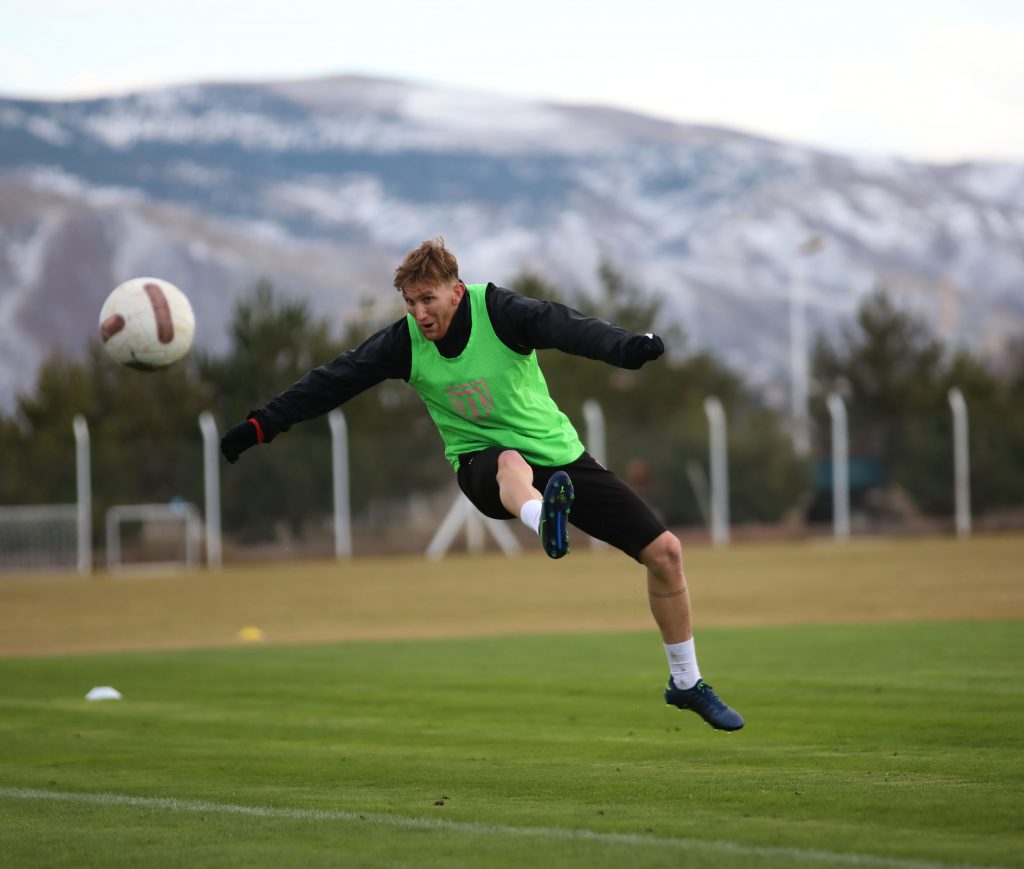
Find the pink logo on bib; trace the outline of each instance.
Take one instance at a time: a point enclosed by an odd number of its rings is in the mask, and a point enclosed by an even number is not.
[[[445,389],[452,407],[457,413],[466,418],[482,418],[487,416],[495,406],[485,378],[467,383],[450,386]]]

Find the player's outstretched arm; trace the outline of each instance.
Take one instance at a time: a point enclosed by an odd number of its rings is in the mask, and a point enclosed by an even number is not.
[[[221,439],[221,451],[228,463],[235,463],[242,452],[258,444],[269,443],[297,423],[316,418],[338,407],[365,390],[388,378],[410,379],[411,344],[407,321],[403,318],[377,332],[353,350],[346,351],[331,361],[312,370],[261,408],[250,411],[246,420],[230,428]]]
[[[653,333],[635,334],[607,321],[587,316],[572,308],[557,302],[536,300],[491,284],[488,288],[488,309],[495,331],[506,346],[525,354],[532,350],[552,349],[605,362],[618,367],[636,369],[664,354],[664,344],[661,338]]]

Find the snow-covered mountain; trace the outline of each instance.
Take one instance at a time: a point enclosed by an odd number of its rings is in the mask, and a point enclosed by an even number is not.
[[[678,124],[605,108],[561,106],[354,77],[297,82],[195,85],[106,99],[60,102],[0,99],[0,406],[7,407],[53,346],[78,354],[94,333],[101,301],[118,282],[142,274],[163,276],[185,289],[196,308],[200,344],[223,347],[232,303],[265,276],[281,291],[311,299],[314,310],[342,319],[369,295],[399,311],[390,276],[402,254],[425,238],[443,234],[459,256],[464,278],[508,283],[529,268],[585,297],[602,260],[668,298],[664,316],[682,323],[693,346],[710,348],[782,397],[786,379],[789,289],[798,281],[807,290],[812,326],[831,330],[880,281],[930,317],[949,340],[997,353],[1007,339],[1024,333],[1024,164],[975,163],[945,166],[831,154],[718,129]],[[800,253],[814,235],[824,240],[816,254]]]

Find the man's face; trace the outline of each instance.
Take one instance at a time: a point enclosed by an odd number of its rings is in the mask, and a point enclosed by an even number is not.
[[[446,282],[438,284],[416,286],[401,289],[408,313],[412,315],[423,336],[428,340],[436,342],[444,338],[466,290],[465,286],[460,280],[450,283]]]

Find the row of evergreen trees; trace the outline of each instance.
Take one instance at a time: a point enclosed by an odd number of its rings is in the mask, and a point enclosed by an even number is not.
[[[114,365],[97,343],[83,360],[55,353],[42,367],[33,388],[18,396],[14,412],[0,416],[0,504],[72,502],[75,477],[71,419],[82,413],[90,423],[97,517],[114,503],[158,502],[177,497],[202,503],[201,445],[196,416],[211,409],[223,430],[320,363],[353,346],[384,324],[368,313],[336,335],[327,321],[313,317],[305,302],[285,300],[264,282],[235,309],[228,350],[223,355],[195,352],[184,363],[149,376]],[[818,456],[829,455],[826,392],[837,390],[847,399],[853,456],[874,462],[876,491],[899,492],[923,514],[948,515],[952,510],[952,438],[946,394],[951,385],[963,390],[971,414],[973,503],[977,513],[1024,503],[1024,351],[1014,354],[1000,373],[966,352],[949,353],[924,322],[897,308],[883,291],[868,298],[837,340],[819,339],[811,366],[818,389],[813,405]],[[759,398],[739,375],[708,353],[688,352],[682,331],[673,328],[664,335],[670,353],[636,373],[552,351],[541,351],[541,364],[557,402],[583,433],[583,402],[595,397],[605,409],[609,466],[631,480],[672,525],[701,524],[707,451],[706,395],[718,396],[728,418],[732,519],[737,522],[771,522],[810,515],[823,486],[812,462],[794,455],[783,417]],[[270,539],[283,522],[296,534],[330,510],[330,460],[327,422],[306,422],[222,472],[224,531],[242,542]],[[386,382],[343,407],[350,428],[353,510],[453,485],[434,426],[414,393],[402,382]],[[607,266],[585,308],[632,331],[645,331],[659,319],[660,301],[642,293]],[[526,295],[557,300],[561,293],[534,275],[522,275],[512,286]],[[870,508],[871,489],[855,494]]]

